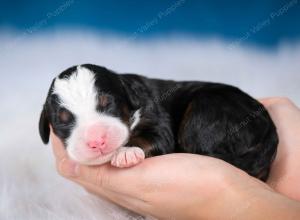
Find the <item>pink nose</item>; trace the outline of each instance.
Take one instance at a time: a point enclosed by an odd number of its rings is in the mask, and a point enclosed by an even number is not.
[[[99,138],[96,140],[92,140],[87,142],[87,144],[90,148],[95,149],[101,149],[105,148],[106,143],[105,138]]]
[[[86,131],[85,136],[86,143],[88,148],[95,150],[105,150],[106,147],[107,149],[107,129],[106,127],[102,125],[97,123],[97,124],[90,125]]]

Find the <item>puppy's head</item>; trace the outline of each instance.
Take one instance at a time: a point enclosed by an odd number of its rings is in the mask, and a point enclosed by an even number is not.
[[[45,144],[49,142],[49,125],[51,125],[54,132],[63,142],[70,158],[78,162],[91,165],[104,163],[110,160],[115,150],[127,143],[130,130],[130,124],[137,123],[129,119],[132,114],[120,77],[116,74],[102,67],[87,64],[82,66],[72,67],[66,70],[53,80],[40,118],[39,127],[40,134],[42,139]]]

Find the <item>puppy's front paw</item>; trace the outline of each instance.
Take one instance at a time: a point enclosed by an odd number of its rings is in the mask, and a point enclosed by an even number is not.
[[[139,163],[144,160],[145,156],[145,154],[144,152],[141,148],[137,147],[121,147],[114,155],[111,160],[111,165],[121,168],[130,167],[135,165]]]

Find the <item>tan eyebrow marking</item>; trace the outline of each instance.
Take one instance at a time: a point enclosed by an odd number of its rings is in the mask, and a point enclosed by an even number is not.
[[[105,107],[108,103],[108,97],[105,95],[100,95],[99,98],[99,105],[103,107]]]

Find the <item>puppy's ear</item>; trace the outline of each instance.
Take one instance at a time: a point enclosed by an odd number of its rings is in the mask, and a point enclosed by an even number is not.
[[[40,136],[44,144],[47,144],[49,141],[50,130],[49,125],[49,119],[46,111],[45,106],[44,106],[40,116],[39,125],[39,130]]]
[[[140,76],[138,76],[131,74],[123,74],[121,79],[123,86],[124,89],[126,93],[127,98],[131,105],[133,109],[138,109],[143,106],[145,106],[147,101],[147,97],[149,97],[149,91],[147,91],[146,86],[143,81],[142,81]]]

